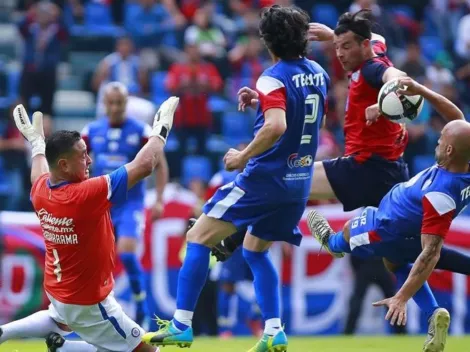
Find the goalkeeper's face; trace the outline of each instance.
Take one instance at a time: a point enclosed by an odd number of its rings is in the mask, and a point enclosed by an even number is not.
[[[88,179],[90,175],[89,170],[92,160],[88,154],[86,145],[83,139],[80,139],[74,146],[71,152],[67,156],[67,157],[59,161],[59,165],[61,165],[61,169],[67,174],[67,179],[72,182],[80,182]]]

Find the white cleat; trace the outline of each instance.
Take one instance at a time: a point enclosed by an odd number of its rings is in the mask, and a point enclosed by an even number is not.
[[[335,233],[325,218],[315,210],[313,210],[308,213],[307,217],[307,221],[308,227],[311,233],[317,240],[321,244],[322,248],[325,248],[333,257],[338,258],[344,258],[344,253],[333,252],[329,247],[328,241],[330,236]]]
[[[434,312],[429,321],[428,333],[427,338],[424,344],[423,348],[423,352],[443,352],[445,348],[448,331],[450,323],[450,314],[446,309],[442,308],[437,308]]]

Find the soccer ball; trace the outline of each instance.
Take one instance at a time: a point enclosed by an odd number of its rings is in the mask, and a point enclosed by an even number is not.
[[[391,121],[397,123],[411,122],[417,118],[423,107],[424,99],[421,95],[406,96],[397,94],[396,91],[400,88],[397,79],[392,79],[384,84],[381,89],[378,96],[378,102],[381,113]]]

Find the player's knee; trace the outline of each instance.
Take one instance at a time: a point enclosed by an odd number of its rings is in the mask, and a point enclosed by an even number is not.
[[[385,267],[389,272],[393,273],[397,271],[399,267],[400,266],[391,262],[385,258],[383,258],[383,262]]]
[[[202,244],[206,244],[204,240],[204,237],[199,230],[193,227],[192,228],[188,230],[186,236],[186,240],[189,242]]]
[[[135,238],[127,237],[120,237],[117,243],[117,249],[118,253],[133,253],[137,251],[138,243],[138,242]]]

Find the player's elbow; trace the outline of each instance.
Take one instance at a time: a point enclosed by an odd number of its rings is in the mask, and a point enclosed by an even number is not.
[[[283,120],[270,121],[269,123],[265,124],[265,127],[269,133],[269,135],[273,137],[272,138],[277,140],[278,139],[284,134],[287,128],[286,122],[285,119]]]

